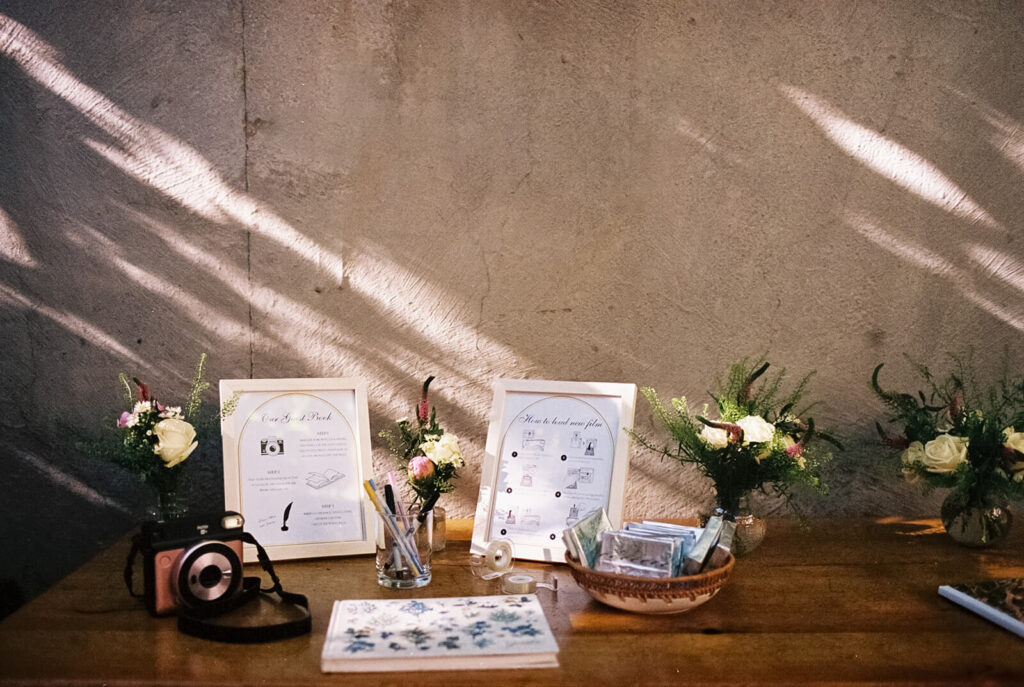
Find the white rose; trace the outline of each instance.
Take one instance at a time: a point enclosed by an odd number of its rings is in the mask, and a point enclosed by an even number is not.
[[[914,441],[905,449],[901,455],[901,459],[904,466],[908,466],[917,463],[924,463],[925,449],[923,444],[919,441]]]
[[[1018,481],[1024,480],[1024,476],[1017,480],[1018,475],[1024,474],[1024,441],[1024,432],[1017,432],[1012,426],[1005,429],[1003,434],[1004,438],[1004,446],[1014,451],[1013,457],[1007,456],[1004,461],[1008,470],[1014,474],[1014,478]]]
[[[948,434],[943,434],[928,442],[924,447],[924,457],[921,461],[929,472],[948,474],[954,472],[959,464],[966,462],[966,458],[968,442],[966,438],[952,436]]]
[[[729,434],[726,430],[706,425],[701,428],[700,437],[709,447],[717,449],[724,448],[728,445],[729,438]]]
[[[759,416],[746,416],[735,423],[743,429],[743,438],[745,442],[752,443],[759,443],[771,441],[774,435],[775,429],[774,425],[766,421]]]
[[[914,441],[901,453],[902,469],[903,475],[908,482],[913,483],[919,482],[921,478],[914,467],[915,464],[923,464],[925,459],[925,452],[924,445],[918,441]]]
[[[169,418],[161,421],[153,427],[153,433],[158,437],[158,442],[154,447],[154,452],[161,457],[167,468],[173,467],[186,459],[197,446],[195,429],[187,422],[182,420]]]
[[[1024,454],[1024,432],[1016,432],[1013,426],[1004,429],[1004,446],[1005,446],[1018,452]]]
[[[424,454],[434,463],[439,466],[444,465],[452,465],[457,468],[464,467],[465,463],[461,453],[457,436],[453,434],[447,433],[438,438],[432,438],[424,442],[421,447]]]

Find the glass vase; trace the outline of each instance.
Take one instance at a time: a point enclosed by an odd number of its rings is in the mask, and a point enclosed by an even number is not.
[[[767,529],[766,521],[752,512],[746,497],[742,497],[729,510],[719,506],[709,515],[719,515],[725,520],[733,520],[736,524],[736,530],[730,551],[738,558],[751,552],[757,548],[766,535]],[[709,517],[706,513],[700,517],[701,526],[705,525]]]
[[[1008,536],[1013,520],[1011,513],[1005,504],[997,504],[984,497],[970,498],[954,489],[943,501],[940,512],[942,523],[948,535],[961,545],[977,548],[993,546],[999,543]]]
[[[432,510],[433,516],[432,551],[437,552],[445,551],[446,546],[446,511],[441,505],[435,505]]]
[[[396,539],[382,517],[378,515],[378,529],[376,547],[376,567],[378,582],[381,586],[394,589],[409,589],[423,587],[431,582],[431,559],[434,522],[434,514],[433,510],[427,512],[420,522],[418,507],[412,507],[409,512],[413,525],[411,532],[400,532],[400,539]],[[402,525],[400,519],[396,525],[401,531]]]
[[[156,502],[148,508],[146,514],[148,519],[163,522],[182,518],[186,516],[188,512],[187,502],[176,485],[172,486],[160,486],[155,488],[156,496]]]

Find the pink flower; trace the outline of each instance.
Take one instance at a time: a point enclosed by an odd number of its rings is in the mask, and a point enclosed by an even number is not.
[[[417,413],[420,424],[426,423],[429,419],[428,387],[434,378],[434,376],[428,377],[423,385]]]
[[[125,410],[117,421],[117,427],[120,429],[126,428],[132,415]]]
[[[144,402],[150,400],[149,391],[148,386],[142,382],[137,378],[133,378],[133,380],[137,385],[139,387],[140,401]]]
[[[435,471],[435,465],[430,459],[423,455],[413,457],[410,461],[408,469],[410,479],[414,482],[422,482],[430,480],[433,476]]]

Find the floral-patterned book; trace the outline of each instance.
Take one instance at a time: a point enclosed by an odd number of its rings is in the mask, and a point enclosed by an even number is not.
[[[939,586],[939,594],[944,597],[974,612],[1023,638],[1024,638],[1024,578],[1010,578],[988,580],[981,583]]]
[[[420,599],[358,600],[335,601],[321,658],[322,672],[365,672],[431,670],[534,668],[558,667],[558,647],[536,595],[491,596]]]

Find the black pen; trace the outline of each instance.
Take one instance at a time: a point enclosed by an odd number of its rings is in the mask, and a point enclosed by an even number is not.
[[[394,493],[392,486],[389,484],[384,485],[385,495],[385,504],[392,514],[396,514],[396,509]]]
[[[440,492],[436,492],[424,502],[417,519],[422,524],[426,518],[428,513],[430,513],[440,496]]]

